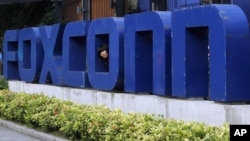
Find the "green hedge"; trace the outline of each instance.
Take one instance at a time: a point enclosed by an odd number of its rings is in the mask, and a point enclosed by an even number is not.
[[[9,120],[20,122],[43,130],[47,132],[56,132],[72,140],[95,141],[229,141],[229,129],[227,124],[221,127],[215,127],[200,123],[178,121],[148,114],[137,114],[133,113],[125,114],[118,110],[111,110],[103,106],[96,106],[78,105],[71,102],[59,100],[55,98],[49,98],[41,94],[31,94],[19,93],[17,94],[6,90],[4,91],[0,91],[0,117]]]
[[[0,90],[8,89],[8,82],[1,74],[0,77]],[[0,63],[0,65],[1,65],[1,64]]]

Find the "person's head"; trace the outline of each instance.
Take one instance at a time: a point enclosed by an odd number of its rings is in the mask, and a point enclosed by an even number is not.
[[[98,49],[98,55],[100,58],[104,60],[108,59],[109,55],[108,51],[108,47],[105,45],[101,45]]]

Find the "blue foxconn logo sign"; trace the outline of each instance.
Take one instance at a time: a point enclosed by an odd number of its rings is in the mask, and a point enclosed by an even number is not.
[[[98,19],[91,21],[85,21],[71,22],[65,25],[57,24],[49,26],[33,27],[25,28],[18,30],[7,30],[4,37],[4,76],[9,80],[19,80],[31,83],[37,83],[44,84],[49,83],[60,86],[67,86],[79,88],[90,88],[109,91],[114,90],[120,90],[133,93],[146,92],[161,96],[188,97],[205,97],[211,100],[227,102],[230,101],[250,101],[250,35],[248,22],[244,12],[238,6],[232,5],[207,5],[180,9],[170,12],[147,12],[128,15],[123,18],[108,18]],[[107,46],[108,58],[105,62],[99,56],[98,51],[100,46]]]

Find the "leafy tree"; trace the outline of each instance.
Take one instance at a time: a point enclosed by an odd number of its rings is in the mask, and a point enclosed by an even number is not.
[[[1,19],[0,24],[0,49],[2,48],[2,44],[4,33],[6,30],[13,29],[18,29],[26,27],[43,25],[47,24],[51,24],[55,23],[55,18],[56,20],[55,13],[55,1],[48,0],[44,0],[40,2],[19,3],[15,3],[7,5],[0,5],[0,15]]]

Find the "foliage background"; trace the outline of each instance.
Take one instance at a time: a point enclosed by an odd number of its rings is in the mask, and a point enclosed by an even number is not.
[[[162,116],[149,114],[135,113],[124,113],[118,109],[114,109],[112,110],[103,105],[82,105],[74,103],[70,101],[63,101],[53,97],[49,97],[42,94],[15,93],[7,90],[0,90],[0,118],[20,123],[26,125],[30,128],[34,128],[51,134],[55,133],[64,138],[76,141],[229,141],[229,128],[228,124],[218,127],[196,122],[186,122],[178,120],[166,119]]]
[[[7,5],[0,5],[0,49],[2,49],[3,45],[3,40],[4,34],[6,30],[15,29],[22,29],[20,28],[35,26],[52,24],[55,23],[56,18],[55,7],[55,2],[50,0],[44,0],[40,2],[20,3],[15,3]]]

